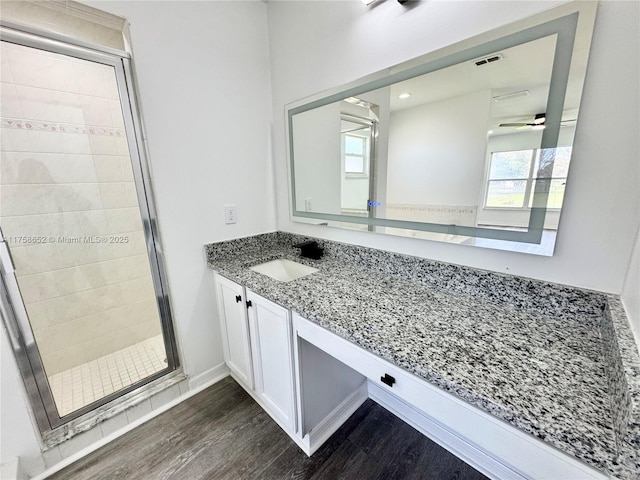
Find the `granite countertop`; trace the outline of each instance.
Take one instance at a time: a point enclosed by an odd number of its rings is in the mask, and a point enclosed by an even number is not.
[[[609,392],[610,386],[601,337],[601,325],[607,295],[418,259],[397,254],[323,241],[327,254],[320,260],[302,259],[291,245],[302,238],[278,232],[206,246],[208,265],[222,275],[322,326],[326,329],[603,471],[624,478],[639,478],[637,458],[621,462]],[[253,271],[248,267],[277,258],[286,258],[319,268],[317,273],[286,283],[280,282]]]

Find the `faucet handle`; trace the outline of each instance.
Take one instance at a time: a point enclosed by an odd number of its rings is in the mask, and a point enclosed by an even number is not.
[[[300,248],[302,257],[314,259],[319,259],[322,257],[324,250],[323,248],[319,246],[317,242],[313,240],[301,242],[293,245],[294,248]]]
[[[299,248],[301,249],[311,247],[317,247],[318,245],[316,241],[312,240],[307,240],[309,241],[304,241],[293,245],[294,248]]]

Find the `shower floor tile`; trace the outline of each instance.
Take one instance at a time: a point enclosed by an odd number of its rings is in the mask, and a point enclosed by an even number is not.
[[[61,417],[66,415],[120,389],[124,388],[167,367],[166,355],[162,335],[151,338],[84,364],[48,377],[56,405]]]

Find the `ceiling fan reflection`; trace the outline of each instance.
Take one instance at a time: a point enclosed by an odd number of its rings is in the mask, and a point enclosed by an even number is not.
[[[499,124],[499,127],[508,127],[522,129],[528,128],[537,129],[541,129],[545,128],[546,124],[546,113],[537,113],[532,122],[519,122],[503,123]],[[560,122],[561,126],[565,126],[564,124],[577,121],[575,119],[568,119]]]

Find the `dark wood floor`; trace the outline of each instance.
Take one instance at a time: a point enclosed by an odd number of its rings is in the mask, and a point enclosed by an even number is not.
[[[89,479],[93,480],[108,479],[234,479],[356,479],[408,479],[477,480],[487,478],[369,399],[311,458],[307,457],[238,384],[228,377],[59,472],[49,478],[62,480]]]

